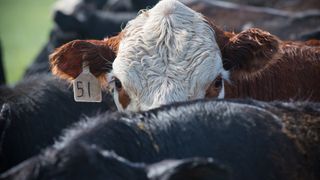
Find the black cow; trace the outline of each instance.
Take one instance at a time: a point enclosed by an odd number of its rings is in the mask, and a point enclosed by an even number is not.
[[[54,180],[52,179],[67,180],[73,179],[82,180],[90,179],[99,180],[105,180],[107,179],[116,180],[190,180],[188,179],[207,180],[211,179],[220,180],[228,180],[228,170],[211,158],[191,158],[180,160],[168,160],[157,163],[147,165],[143,163],[134,163],[127,160],[110,151],[103,150],[95,146],[91,146],[76,143],[58,152],[53,152],[49,155],[44,157],[42,156],[32,158],[2,175],[1,175],[0,179],[17,179],[21,180],[26,179],[33,179]],[[50,154],[50,151],[45,152]]]
[[[100,112],[116,109],[111,96],[107,94],[103,94],[103,103],[76,103],[73,98],[73,94],[69,84],[65,82],[49,76],[39,75],[24,80],[13,87],[4,86],[0,88],[0,109],[2,105],[0,117],[0,146],[2,143],[1,154],[1,160],[0,169],[4,170],[40,152],[44,148],[53,143],[55,139],[59,137],[63,129],[67,127],[73,123],[78,121],[80,117],[95,115]]]
[[[102,149],[112,151],[132,162],[143,162],[147,164],[158,162],[164,159],[181,159],[195,157],[212,157],[219,162],[230,168],[231,179],[261,180],[282,179],[294,180],[299,179],[319,179],[320,155],[319,139],[320,115],[320,104],[306,103],[266,103],[248,100],[240,101],[235,100],[231,101],[224,100],[210,101],[202,101],[182,103],[140,113],[112,114],[103,114],[94,118],[87,118],[74,127],[68,130],[62,139],[56,143],[35,160],[29,160],[3,175],[2,178],[14,177],[13,179],[25,178],[26,179],[66,179],[71,173],[76,177],[84,172],[81,164],[77,170],[59,164],[67,161],[68,157],[74,157],[69,154],[64,155],[64,152],[79,143],[91,146],[97,146]],[[100,178],[100,173],[93,173],[90,179]],[[99,162],[93,169],[105,168]],[[51,174],[46,176],[43,174]]]

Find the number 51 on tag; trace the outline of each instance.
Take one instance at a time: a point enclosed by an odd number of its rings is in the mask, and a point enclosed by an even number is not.
[[[74,98],[76,102],[101,102],[102,98],[101,95],[101,88],[99,83],[97,79],[91,73],[89,74],[85,74],[81,73],[73,82],[73,84]]]

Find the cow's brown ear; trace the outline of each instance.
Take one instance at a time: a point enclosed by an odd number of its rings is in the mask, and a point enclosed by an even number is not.
[[[228,36],[228,41],[224,42],[224,44],[220,46],[222,53],[224,68],[228,70],[252,72],[256,71],[264,67],[269,61],[275,57],[279,50],[279,41],[277,37],[269,33],[256,28],[251,28],[240,33],[232,36]]]
[[[114,37],[109,39],[101,40],[75,40],[68,43],[58,48],[51,54],[49,59],[52,73],[57,76],[63,79],[72,80],[76,78],[82,71],[82,62],[87,61],[90,68],[90,72],[104,82],[105,78],[105,73],[109,72],[112,68],[112,63],[116,57],[116,53],[118,44]]]

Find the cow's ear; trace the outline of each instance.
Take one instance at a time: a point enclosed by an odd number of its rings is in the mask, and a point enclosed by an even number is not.
[[[75,40],[63,45],[55,50],[50,56],[49,60],[51,66],[51,70],[53,74],[63,79],[72,80],[76,78],[82,71],[82,62],[87,61],[90,68],[90,72],[101,80],[104,80],[106,73],[112,70],[112,63],[116,57],[116,53],[118,48],[119,40],[117,36],[115,37],[103,40]]]
[[[227,41],[224,41],[222,45],[220,45],[223,60],[224,68],[228,70],[252,72],[256,71],[262,68],[279,53],[279,39],[275,36],[269,33],[256,28],[252,28],[235,35],[229,36]]]
[[[230,176],[229,175],[229,170],[222,166],[216,162],[211,158],[191,158],[193,159],[173,160],[169,161],[165,161],[152,165],[149,169],[148,175],[151,179],[172,180],[191,180],[195,179],[200,180],[209,180],[213,179],[218,180],[228,180]]]

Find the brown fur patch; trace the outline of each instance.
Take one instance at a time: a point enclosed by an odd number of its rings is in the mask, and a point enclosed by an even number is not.
[[[279,40],[274,36],[269,33],[256,28],[251,28],[236,35],[230,38],[228,43],[223,46],[223,49],[221,49],[224,63],[224,68],[234,70],[240,71],[238,70],[249,72],[254,72],[264,68],[267,63],[278,53],[279,47]]]
[[[316,40],[311,40],[304,42],[282,41],[267,32],[255,28],[249,29],[238,34],[231,33],[223,31],[212,23],[209,25],[214,29],[217,42],[222,52],[222,57],[225,69],[230,70],[230,77],[231,83],[225,82],[225,98],[252,98],[265,101],[280,100],[303,100],[320,101],[320,85],[319,81],[320,73],[320,41]]]
[[[118,93],[119,104],[120,103],[122,105],[123,109],[126,109],[130,102],[130,99],[128,95],[124,89],[122,88]]]
[[[123,33],[121,32],[117,35],[109,38],[105,38],[104,40],[106,43],[112,50],[115,54],[117,54],[120,42],[123,36]]]
[[[99,78],[100,82],[106,83],[105,73],[109,72],[112,68],[112,63],[115,59],[121,37],[121,34],[104,40],[75,40],[65,44],[57,49],[50,55],[50,59],[51,69],[52,73],[57,76],[64,79],[71,80],[75,79],[82,71],[82,62],[87,61],[89,64],[90,70],[92,74]]]
[[[231,32],[227,32],[222,30],[217,26],[215,25],[213,21],[209,20],[209,18],[205,17],[204,17],[207,22],[214,31],[215,33],[215,37],[219,47],[221,51],[222,51],[229,42],[229,39],[236,35],[235,33]]]
[[[252,28],[244,31],[238,34],[233,32],[229,32],[223,31],[218,27],[211,21],[206,18],[207,22],[212,28],[215,32],[215,37],[222,54],[224,68],[227,70],[239,71],[254,72],[259,70],[265,66],[278,52],[280,40],[275,36],[265,31],[256,28]]]
[[[266,101],[279,100],[299,100],[320,101],[320,85],[319,81],[320,73],[320,46],[309,46],[302,42],[282,42],[279,47],[278,54],[262,69],[258,72],[252,73],[239,73],[231,72],[231,78],[232,84],[226,84],[226,98],[244,98],[248,97]]]
[[[320,46],[320,41],[318,40],[312,39],[314,40],[309,40],[305,42],[305,45],[312,46]]]

